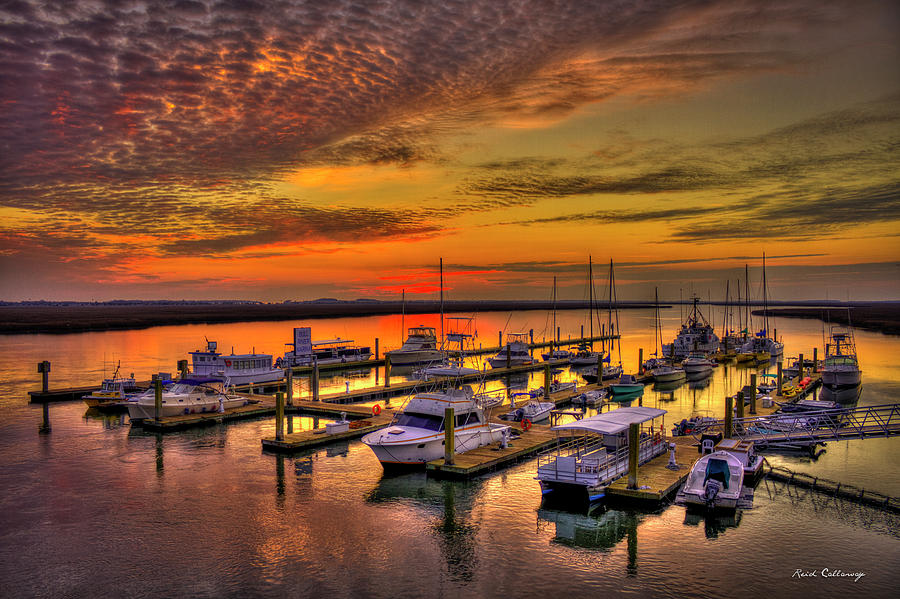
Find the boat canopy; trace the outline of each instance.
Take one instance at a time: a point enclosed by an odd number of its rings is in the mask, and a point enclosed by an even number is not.
[[[648,407],[624,407],[569,423],[553,426],[551,430],[560,431],[568,430],[610,435],[619,433],[628,429],[631,424],[646,422],[666,414],[666,410]]]

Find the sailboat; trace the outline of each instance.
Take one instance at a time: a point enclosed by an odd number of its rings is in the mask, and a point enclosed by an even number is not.
[[[468,331],[473,330],[473,319],[468,317],[455,317],[447,320],[452,320],[456,326],[445,337],[444,330],[444,300],[443,265],[441,257],[439,264],[440,280],[441,353],[441,358],[439,362],[428,366],[421,370],[421,375],[427,378],[436,376],[451,377],[458,377],[479,372],[476,368],[464,367],[465,349],[465,342],[474,336]],[[451,341],[459,343],[458,353],[454,356],[450,356],[450,350],[448,346]]]
[[[591,372],[582,373],[583,378],[589,382],[598,382],[601,380],[609,380],[618,378],[622,376],[623,371],[621,359],[621,344],[618,345],[619,357],[619,361],[617,365],[611,365],[611,355],[608,353],[601,363],[603,364],[599,376],[596,368]],[[615,294],[615,282],[613,262],[614,261],[610,260],[610,267],[608,280],[609,294],[607,316],[607,329],[611,334],[613,330],[613,306],[615,301],[615,331],[619,332],[619,327],[617,303],[617,297]]]
[[[584,343],[580,344],[574,356],[572,356],[570,361],[573,366],[589,366],[596,365],[601,355],[600,353],[593,351],[592,341],[590,344]],[[594,337],[593,323],[594,301],[593,286],[592,263],[592,257],[589,256],[588,284],[589,296],[589,315],[590,339]]]
[[[784,344],[768,336],[769,329],[768,322],[767,283],[766,279],[765,252],[763,255],[763,272],[762,279],[763,299],[764,311],[763,309],[764,321],[763,328],[745,342],[740,348],[739,353],[744,355],[753,354],[757,362],[767,362],[771,357],[775,357],[783,354]]]
[[[667,383],[679,381],[685,379],[686,375],[683,368],[676,367],[663,358],[659,357],[661,353],[662,339],[659,307],[658,288],[655,288],[655,349],[652,355],[653,357],[646,361],[643,366],[649,373],[657,383]]]
[[[556,318],[557,283],[556,276],[553,277],[553,293],[552,302],[553,308],[552,313],[553,317],[551,335],[552,340],[550,346],[550,351],[542,354],[543,361],[547,361],[565,359],[569,359],[572,355],[570,351],[559,348],[558,345]]]

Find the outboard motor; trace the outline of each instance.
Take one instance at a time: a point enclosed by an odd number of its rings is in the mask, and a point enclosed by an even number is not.
[[[710,479],[706,481],[703,499],[705,500],[708,507],[710,507],[714,505],[716,498],[722,488],[722,484],[718,481],[714,479]]]
[[[515,420],[516,422],[520,422],[523,420],[524,416],[524,409],[520,408],[516,410],[516,415]]]

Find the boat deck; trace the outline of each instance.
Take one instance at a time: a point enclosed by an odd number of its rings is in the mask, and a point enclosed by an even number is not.
[[[694,439],[689,437],[667,437],[666,442],[676,443],[676,461],[679,466],[679,470],[671,470],[667,468],[669,461],[669,451],[639,466],[637,477],[637,489],[628,489],[628,474],[611,483],[606,492],[607,498],[614,500],[638,500],[645,503],[659,503],[667,499],[683,484],[695,462],[701,457]]]

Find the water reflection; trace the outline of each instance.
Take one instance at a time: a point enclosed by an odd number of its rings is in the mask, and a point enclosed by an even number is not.
[[[423,509],[434,515],[428,530],[435,536],[442,556],[447,566],[448,575],[451,580],[463,582],[472,580],[477,570],[477,526],[469,522],[471,512],[482,485],[481,481],[462,481],[436,480],[427,476],[424,472],[410,472],[399,474],[386,473],[374,489],[367,494],[366,501],[374,503],[388,503],[399,502]]]
[[[704,527],[705,537],[713,540],[730,528],[736,528],[740,523],[742,516],[742,510],[738,509],[731,513],[704,513],[691,510],[685,510],[684,524],[690,526],[698,526],[702,523]]]
[[[638,525],[644,518],[644,513],[609,509],[594,510],[591,514],[560,510],[546,504],[537,511],[538,519],[555,525],[555,534],[551,542],[570,546],[605,551],[613,550],[627,536],[629,544],[629,555],[637,550],[637,538],[636,534]]]

